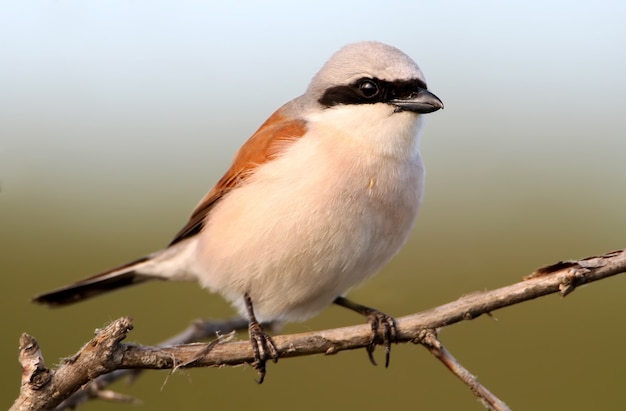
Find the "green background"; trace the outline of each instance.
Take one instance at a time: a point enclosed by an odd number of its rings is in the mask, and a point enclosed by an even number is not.
[[[623,2],[436,2],[328,2],[220,4],[188,1],[34,2],[0,2],[0,213],[1,363],[0,403],[8,407],[19,392],[18,337],[26,331],[39,340],[48,366],[73,353],[100,327],[125,314],[136,318],[130,340],[151,345],[185,328],[196,317],[224,318],[234,314],[226,302],[192,284],[151,283],[60,310],[31,305],[29,297],[155,250],[168,243],[205,191],[221,176],[236,149],[277,106],[304,91],[311,76],[338,47],[353,40],[376,39],[393,44],[415,58],[425,73],[431,90],[445,102],[446,109],[428,116],[422,142],[427,171],[427,191],[418,223],[407,247],[377,276],[349,294],[355,300],[399,316],[436,306],[471,292],[510,284],[543,265],[626,247],[626,128],[624,124],[626,9]],[[624,337],[626,279],[615,277],[577,290],[565,299],[550,296],[493,313],[497,320],[486,317],[445,328],[440,337],[453,354],[512,409],[553,410],[626,409]],[[363,351],[285,360],[270,365],[266,382],[258,387],[251,367],[179,371],[163,386],[168,372],[149,372],[131,386],[119,382],[112,388],[143,399],[143,409],[330,409],[482,409],[471,393],[419,345],[394,346],[390,369],[370,366]],[[360,317],[333,306],[311,321],[286,326],[285,334],[361,323]],[[81,409],[131,409],[126,405],[92,402]]]

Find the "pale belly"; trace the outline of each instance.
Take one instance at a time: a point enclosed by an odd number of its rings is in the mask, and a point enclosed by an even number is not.
[[[418,158],[414,161],[362,161],[359,165],[342,164],[349,172],[337,173],[332,164],[301,165],[285,164],[285,171],[275,167],[265,173],[263,169],[255,174],[254,181],[229,193],[212,212],[198,241],[197,255],[199,280],[203,285],[228,299],[245,315],[242,296],[247,293],[251,296],[257,317],[260,321],[273,320],[298,321],[316,315],[351,288],[376,272],[396,254],[406,241],[415,221],[421,196],[423,172],[421,162]]]

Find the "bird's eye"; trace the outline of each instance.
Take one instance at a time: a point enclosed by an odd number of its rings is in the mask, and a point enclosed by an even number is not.
[[[362,96],[369,98],[376,96],[379,92],[379,88],[377,84],[373,81],[368,79],[362,81],[359,85],[359,90]]]

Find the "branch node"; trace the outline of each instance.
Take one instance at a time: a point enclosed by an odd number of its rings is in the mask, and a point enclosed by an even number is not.
[[[41,350],[38,343],[35,338],[24,332],[19,339],[19,355],[18,359],[22,367],[22,385],[27,386],[33,390],[39,390],[50,382],[53,372],[46,368]]]
[[[466,320],[471,320],[475,318],[476,316],[471,313],[471,312],[467,312],[463,314],[463,319]]]
[[[426,346],[430,348],[440,350],[442,347],[441,343],[438,338],[437,331],[433,329],[427,329],[423,331],[423,337],[421,341],[421,344]]]
[[[571,269],[564,277],[558,287],[562,297],[565,297],[574,291],[576,287],[575,284],[575,270]]]
[[[428,345],[431,340],[433,337],[436,339],[438,334],[438,330],[434,329],[426,328],[427,329],[422,329],[417,332],[417,336],[414,338],[410,340],[413,344],[415,344]]]

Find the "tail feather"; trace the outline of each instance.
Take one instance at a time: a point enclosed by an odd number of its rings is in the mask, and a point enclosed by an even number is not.
[[[159,278],[158,277],[142,274],[136,271],[144,262],[149,261],[152,257],[145,257],[85,279],[64,287],[39,295],[33,298],[33,302],[44,304],[51,306],[61,306],[77,302],[123,287]]]

